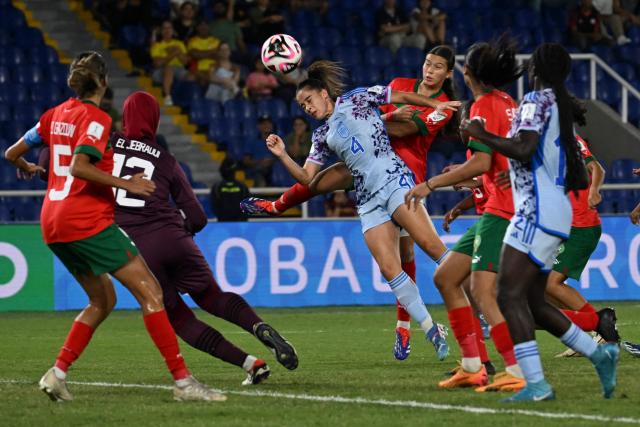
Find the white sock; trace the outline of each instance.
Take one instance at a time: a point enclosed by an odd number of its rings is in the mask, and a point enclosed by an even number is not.
[[[272,202],[272,208],[274,213],[280,213],[276,208],[275,202]],[[284,201],[281,202],[284,203]]]
[[[479,371],[482,367],[482,363],[480,359],[480,357],[466,358],[463,357],[461,363],[462,368],[465,372],[474,373]]]
[[[428,315],[428,317],[422,322],[420,324],[421,329],[426,333],[427,332],[432,329],[432,328],[434,325],[434,323],[430,315]]]
[[[177,387],[183,388],[191,384],[190,378],[191,380],[191,375],[181,379],[175,380],[175,383]]]
[[[245,371],[249,372],[252,368],[257,358],[251,355],[247,355],[247,356],[244,362],[243,363],[242,367]]]
[[[511,375],[518,378],[524,378],[523,372],[518,364],[513,364],[515,365],[507,366],[505,369],[506,372]]]
[[[57,367],[54,367],[53,370],[56,377],[61,380],[65,380],[66,378],[66,372]]]
[[[396,328],[403,328],[409,330],[410,330],[410,321],[404,321],[398,320],[396,326]]]

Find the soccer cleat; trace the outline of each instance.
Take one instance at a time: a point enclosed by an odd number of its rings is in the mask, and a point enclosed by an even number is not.
[[[487,374],[492,376],[496,374],[496,370],[495,367],[490,360],[489,361],[483,362],[483,364],[486,370]]]
[[[478,372],[473,373],[464,371],[461,366],[454,374],[454,375],[447,379],[439,382],[438,387],[448,389],[454,388],[475,387],[487,385],[488,377],[485,367],[483,365]]]
[[[484,339],[487,340],[491,339],[490,332],[490,326],[486,320],[483,314],[481,314],[478,316],[483,334]]]
[[[596,331],[607,342],[611,342],[620,343],[620,338],[616,324],[617,319],[614,308],[607,307],[597,312],[599,319]]]
[[[265,199],[254,197],[244,198],[240,203],[240,207],[243,213],[252,216],[278,216],[281,214],[274,210],[273,202]]]
[[[519,378],[512,375],[505,371],[506,372],[501,372],[495,375],[493,382],[487,385],[479,387],[474,390],[479,393],[488,392],[495,392],[502,391],[513,392],[522,390],[525,386],[526,382],[523,378]]]
[[[427,339],[432,343],[434,347],[439,361],[443,360],[448,356],[449,352],[449,347],[446,341],[446,337],[447,333],[445,326],[437,323],[434,323],[430,330],[426,334]]]
[[[544,379],[535,383],[529,383],[520,391],[512,396],[501,400],[502,403],[512,403],[527,402],[544,401],[555,400],[555,393],[552,387]]]
[[[582,357],[583,355],[570,348],[567,348],[566,350],[554,356],[556,358],[576,357]]]
[[[636,357],[640,357],[640,344],[635,344],[631,342],[627,341],[623,341],[622,344],[622,348],[624,349],[633,356]]]
[[[259,323],[254,326],[254,333],[258,339],[274,353],[278,362],[286,368],[290,370],[296,369],[298,365],[298,357],[294,347],[272,327],[265,323]]]
[[[395,344],[393,349],[393,353],[396,360],[403,360],[407,359],[411,351],[410,338],[410,330],[406,328],[400,327],[396,327],[396,337]]]
[[[257,359],[250,370],[247,374],[247,378],[242,382],[242,385],[255,385],[265,380],[269,377],[270,373],[270,369],[264,360],[260,359]]]
[[[50,368],[39,381],[39,388],[53,401],[59,402],[66,401],[72,401],[73,397],[67,388],[66,380],[60,379],[55,375],[54,368]]]
[[[183,380],[186,384],[179,386],[176,384],[173,389],[174,400],[179,401],[212,401],[221,402],[227,400],[227,396],[210,389],[198,381],[191,375]]]
[[[597,350],[590,358],[596,369],[602,386],[603,396],[607,399],[611,397],[616,387],[616,372],[619,355],[619,348],[617,344],[613,343],[606,343],[597,347]]]

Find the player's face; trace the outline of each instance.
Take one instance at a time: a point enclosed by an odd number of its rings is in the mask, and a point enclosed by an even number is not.
[[[428,54],[423,65],[423,79],[427,86],[441,86],[446,78],[450,78],[453,70],[448,70],[447,60],[440,56],[432,54]]]
[[[329,113],[329,109],[330,101],[326,90],[320,90],[309,88],[303,88],[296,93],[296,100],[304,112],[317,120],[323,120]]]

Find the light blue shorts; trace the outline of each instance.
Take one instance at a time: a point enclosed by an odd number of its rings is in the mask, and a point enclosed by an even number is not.
[[[369,201],[358,207],[358,213],[360,217],[362,230],[363,234],[370,229],[391,220],[393,214],[398,207],[405,203],[404,196],[415,184],[412,175],[402,175],[389,182],[379,189]]]
[[[564,239],[546,232],[541,229],[531,222],[521,216],[516,215],[511,220],[506,232],[503,242],[517,250],[528,255],[530,259],[540,267],[542,272],[550,272],[554,265],[554,261],[558,254],[558,251]]]

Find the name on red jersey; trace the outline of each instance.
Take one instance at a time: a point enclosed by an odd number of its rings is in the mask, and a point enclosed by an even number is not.
[[[76,127],[76,125],[69,123],[64,122],[52,121],[50,129],[51,135],[56,135],[68,137],[73,137]]]

